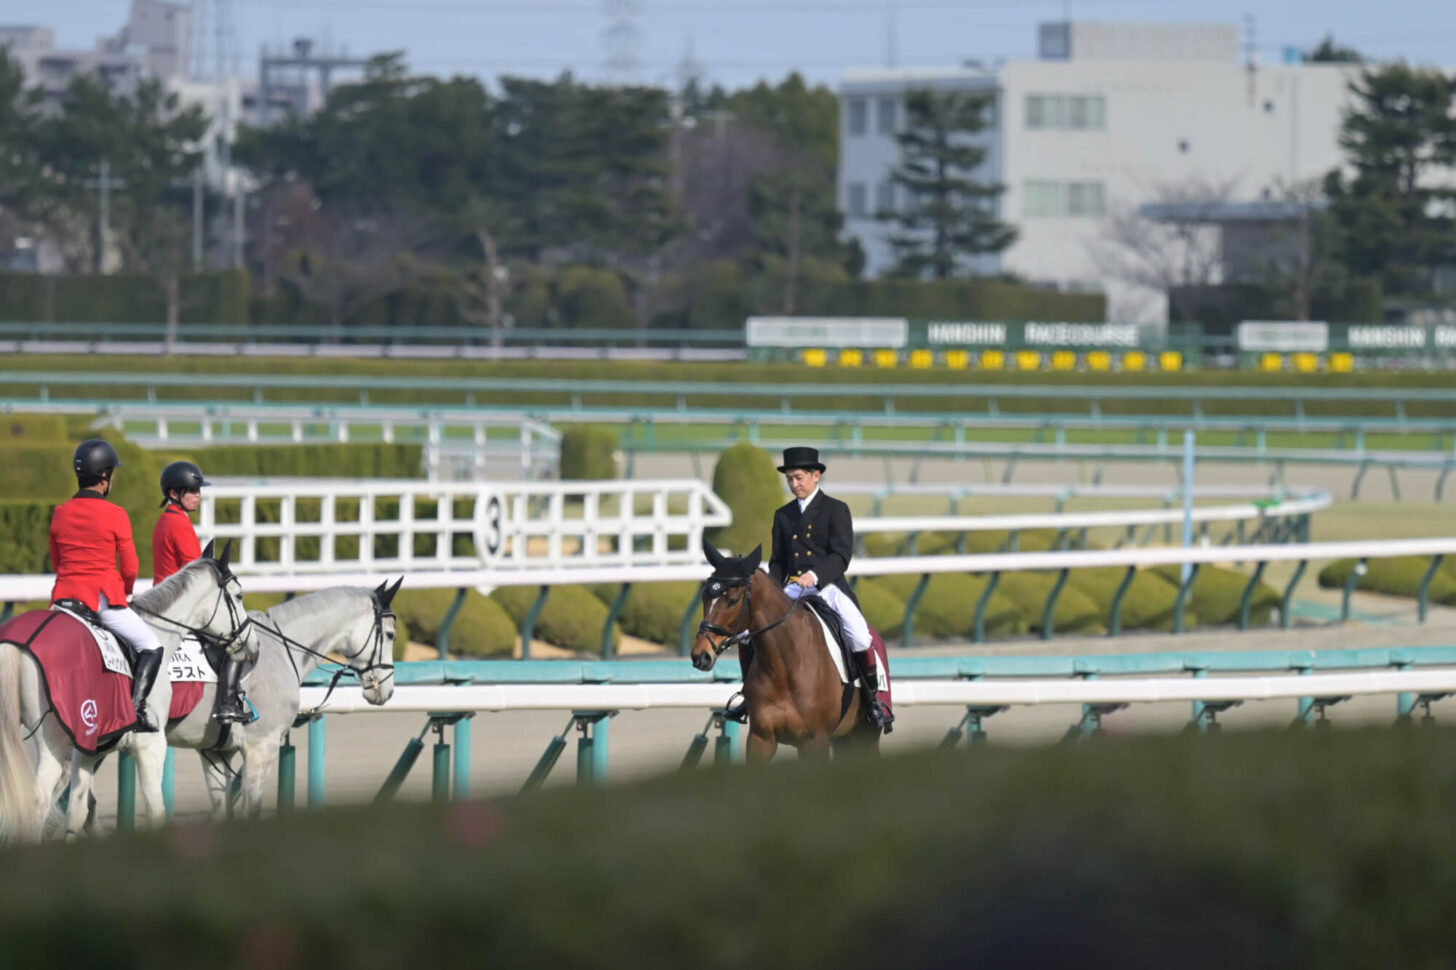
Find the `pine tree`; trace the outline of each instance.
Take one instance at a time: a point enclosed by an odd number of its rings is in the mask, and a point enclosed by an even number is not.
[[[987,127],[986,112],[992,98],[986,94],[916,90],[906,94],[906,126],[897,136],[901,154],[900,164],[892,171],[892,180],[905,199],[898,211],[877,213],[878,217],[896,227],[889,240],[897,258],[895,275],[949,279],[966,271],[965,259],[1003,251],[1016,239],[1016,230],[998,219],[993,205],[1005,186],[977,180],[977,170],[985,160],[986,149],[974,143],[973,137]]]

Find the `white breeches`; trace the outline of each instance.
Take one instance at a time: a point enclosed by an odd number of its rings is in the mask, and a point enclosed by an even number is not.
[[[98,612],[104,626],[115,635],[124,640],[137,652],[156,650],[161,650],[162,646],[155,632],[143,621],[141,617],[128,607],[114,609],[108,607],[108,601],[105,595],[101,594],[99,604],[100,608]]]
[[[787,583],[784,588],[785,593],[793,600],[807,592],[817,592],[840,616],[844,635],[854,653],[863,652],[871,648],[871,637],[867,623],[861,612],[852,599],[836,586],[830,586],[822,589],[814,588],[807,591],[796,583]]]

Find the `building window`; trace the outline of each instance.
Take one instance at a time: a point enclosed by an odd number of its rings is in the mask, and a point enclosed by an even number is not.
[[[877,129],[880,134],[893,135],[896,129],[897,99],[888,97],[883,97],[878,100],[877,109]]]
[[[853,97],[848,100],[848,133],[853,136],[864,135],[867,129],[868,112],[867,99],[860,97]]]
[[[847,208],[850,218],[864,218],[868,216],[866,186],[862,183],[849,183],[847,187]]]
[[[1067,215],[1073,217],[1102,217],[1105,213],[1104,186],[1099,182],[1069,182],[1067,186]]]
[[[895,211],[895,184],[891,181],[883,181],[876,186],[876,213],[891,213]]]
[[[1105,98],[1100,95],[1059,95],[1033,94],[1026,97],[1026,127],[1031,130],[1105,130]]]
[[[1105,190],[1102,182],[1076,181],[1028,180],[1023,187],[1023,215],[1027,218],[1094,218],[1106,215]]]

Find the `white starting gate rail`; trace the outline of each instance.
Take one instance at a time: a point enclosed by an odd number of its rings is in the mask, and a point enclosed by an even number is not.
[[[198,530],[203,537],[235,542],[234,570],[247,576],[473,570],[542,567],[658,566],[702,563],[701,541],[706,528],[730,524],[731,510],[703,483],[695,479],[582,482],[453,483],[412,481],[308,479],[255,481],[221,479],[204,491]],[[394,554],[379,554],[375,539],[392,539]],[[237,509],[236,521],[223,521],[219,506]],[[271,540],[277,555],[261,557],[262,540]],[[340,539],[352,538],[355,552],[344,555]],[[456,550],[457,537],[469,537],[468,550]],[[417,554],[416,543],[429,548]],[[305,541],[317,550],[300,548]]]

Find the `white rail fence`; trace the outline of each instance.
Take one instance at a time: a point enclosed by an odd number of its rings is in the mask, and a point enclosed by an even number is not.
[[[1247,701],[1401,693],[1436,694],[1456,693],[1456,668],[1431,670],[1318,673],[1302,675],[1080,679],[1036,678],[967,680],[897,680],[893,686],[895,709],[919,706],[1013,707],[1059,704],[1122,705],[1137,703]],[[664,684],[538,685],[525,684],[399,686],[385,709],[367,704],[359,687],[340,687],[329,697],[328,713],[549,710],[607,711],[722,707],[739,686],[734,683]],[[307,710],[321,703],[326,688],[308,687],[301,694],[301,709]]]
[[[125,429],[133,442],[152,449],[223,444],[257,445],[363,441],[419,443],[423,448],[424,474],[432,480],[482,478],[488,471],[515,466],[523,479],[537,479],[555,469],[559,459],[561,433],[542,421],[523,415],[494,412],[484,409],[440,409],[417,407],[306,405],[139,403],[126,402],[109,406],[97,425]],[[89,410],[53,404],[47,410]]]
[[[703,483],[695,479],[591,482],[439,483],[412,481],[305,479],[247,482],[223,478],[204,491],[198,530],[203,537],[235,542],[235,569],[241,576],[347,572],[382,573],[521,568],[575,564],[579,566],[689,564],[702,562],[701,542],[705,528],[729,525],[731,510]]]
[[[322,479],[270,480],[220,479],[205,491],[198,532],[207,539],[235,540],[237,571],[244,575],[353,571],[370,573],[577,566],[700,563],[703,529],[729,524],[732,513],[707,485],[695,479],[548,483],[443,483]],[[1118,530],[1129,543],[1138,528],[1170,527],[1183,521],[1180,509],[1127,510],[988,516],[865,516],[855,522],[858,535],[1054,530],[1069,541],[1093,529]],[[1192,520],[1201,530],[1216,522],[1254,524],[1257,537],[1270,520],[1293,521],[1329,506],[1329,494],[1317,492],[1291,498],[1193,508]]]

